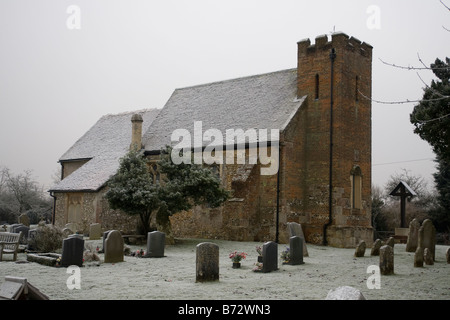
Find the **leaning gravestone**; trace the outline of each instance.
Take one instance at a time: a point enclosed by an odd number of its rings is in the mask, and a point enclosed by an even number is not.
[[[213,243],[207,242],[197,244],[196,249],[196,282],[200,282],[219,281],[219,246]]]
[[[289,236],[289,237],[296,236],[300,237],[303,241],[303,255],[304,257],[308,257],[309,255],[307,249],[306,243],[302,228],[300,224],[293,222],[288,222],[287,225]]]
[[[75,236],[71,236],[63,240],[61,260],[61,264],[63,267],[67,267],[71,265],[76,265],[81,267],[83,263],[84,240],[79,237]]]
[[[385,245],[380,248],[380,263],[379,261],[380,273],[383,275],[389,275],[394,273],[394,249],[389,245]]]
[[[379,256],[380,252],[380,249],[382,245],[382,243],[380,239],[376,239],[372,247],[371,252],[371,256]]]
[[[435,228],[431,220],[429,219],[425,219],[422,224],[423,230],[424,228],[423,235],[423,249],[428,248],[434,261],[435,261],[435,253],[436,237],[436,233]]]
[[[303,260],[303,239],[297,236],[292,236],[294,237],[290,237],[290,257],[289,264],[292,265],[299,265],[304,263]]]
[[[363,257],[365,253],[366,248],[366,244],[364,240],[361,240],[355,250],[354,256],[357,257]]]
[[[116,230],[111,230],[108,234],[106,239],[104,243],[104,263],[109,263],[124,262],[124,242],[120,232]]]
[[[415,218],[410,222],[409,226],[409,230],[406,247],[406,252],[415,252],[418,246],[418,234],[420,226],[420,225],[419,221]]]
[[[143,257],[164,257],[165,241],[165,233],[158,231],[152,231],[154,232],[149,232],[147,236],[147,254]]]
[[[264,243],[262,251],[263,259],[263,263],[262,272],[266,273],[269,272],[278,270],[278,244],[272,241],[268,242]]]
[[[92,240],[96,240],[101,239],[102,236],[101,225],[102,224],[96,223],[90,225],[89,234],[89,239]]]
[[[395,239],[392,237],[388,237],[390,238],[386,241],[386,245],[388,245],[392,247],[393,249],[395,244]]]

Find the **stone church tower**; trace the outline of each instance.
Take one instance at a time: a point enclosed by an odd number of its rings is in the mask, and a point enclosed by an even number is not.
[[[316,37],[314,45],[309,39],[298,41],[298,68],[297,72],[298,98],[307,95],[306,103],[301,111],[300,118],[301,151],[299,156],[301,183],[295,195],[286,199],[287,221],[295,221],[302,224],[308,242],[319,243],[342,247],[354,246],[362,239],[371,244],[372,240],[371,215],[371,73],[372,46],[341,33],[334,33],[329,42],[326,35]]]

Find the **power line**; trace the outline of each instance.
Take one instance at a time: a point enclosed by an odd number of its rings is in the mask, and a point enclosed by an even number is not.
[[[386,165],[402,163],[414,162],[423,161],[434,160],[434,158],[423,158],[425,159],[420,159],[408,160],[392,162],[384,163],[372,164],[372,167],[377,166]]]

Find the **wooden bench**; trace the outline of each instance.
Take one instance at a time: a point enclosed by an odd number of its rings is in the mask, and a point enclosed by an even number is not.
[[[22,233],[22,232],[18,233],[0,232],[0,261],[2,261],[2,258],[3,254],[13,254],[13,261],[16,261],[19,247],[19,243]]]

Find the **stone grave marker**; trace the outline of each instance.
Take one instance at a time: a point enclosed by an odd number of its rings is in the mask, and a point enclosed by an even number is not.
[[[71,265],[76,265],[81,267],[83,263],[84,240],[76,236],[70,236],[63,240],[62,252],[61,259],[61,264],[63,267],[67,267]]]
[[[450,248],[448,248],[446,252],[446,258],[447,264],[450,264]]]
[[[29,218],[27,214],[23,213],[24,214],[19,215],[18,220],[19,224],[22,224],[28,227],[30,226],[30,222]]]
[[[386,245],[388,245],[392,247],[393,248],[394,248],[395,242],[395,241],[394,237],[389,237],[387,241],[386,240]]]
[[[380,252],[380,249],[382,245],[382,243],[380,239],[376,239],[374,243],[373,244],[371,251],[371,256],[379,256]]]
[[[354,256],[357,257],[363,257],[365,253],[366,248],[366,244],[364,240],[361,240],[355,250]]]
[[[103,245],[102,249],[100,249],[99,253],[104,253],[105,247],[105,241],[108,235],[111,231],[112,231],[114,230],[109,230],[104,232],[103,231],[102,242],[102,247]]]
[[[266,273],[269,272],[278,270],[278,244],[272,241],[268,242],[264,243],[262,251],[263,259],[263,265],[262,272]]]
[[[394,274],[394,248],[389,245],[385,245],[380,248],[380,263],[379,261],[380,273],[383,275],[387,275]]]
[[[418,243],[417,248],[415,252],[414,259],[414,267],[423,267],[423,262],[424,262],[423,258],[424,258],[423,239],[424,230],[423,226],[420,226],[418,232]]]
[[[415,252],[418,246],[418,234],[420,226],[420,225],[419,221],[415,218],[410,222],[409,227],[409,229],[406,247],[406,252]]]
[[[288,234],[289,232],[289,237],[296,236],[300,237],[302,239],[303,243],[303,255],[304,257],[308,257],[309,256],[307,248],[305,239],[301,225],[297,223],[293,222],[288,222],[287,224]]]
[[[124,241],[120,232],[116,230],[111,230],[108,234],[104,242],[104,263],[115,263],[124,261]]]
[[[290,259],[289,264],[292,265],[299,265],[304,263],[303,260],[303,239],[297,236],[294,236],[290,237]]]
[[[28,240],[28,234],[30,229],[29,227],[22,224],[21,224],[14,226],[14,233],[18,233],[22,232],[22,235],[20,239],[20,243],[23,244],[27,244]]]
[[[102,224],[96,223],[90,225],[89,234],[89,239],[92,240],[96,240],[101,239],[102,236],[101,225]]]
[[[147,252],[144,257],[148,258],[149,257],[164,257],[165,241],[165,233],[158,231],[152,231],[154,232],[149,232],[147,236]]]
[[[196,249],[196,282],[200,282],[219,281],[219,246],[213,243],[207,242],[197,244]]]
[[[428,248],[431,254],[433,261],[435,261],[435,253],[436,237],[436,233],[435,228],[431,220],[429,219],[425,219],[422,224],[423,229],[423,249]]]

